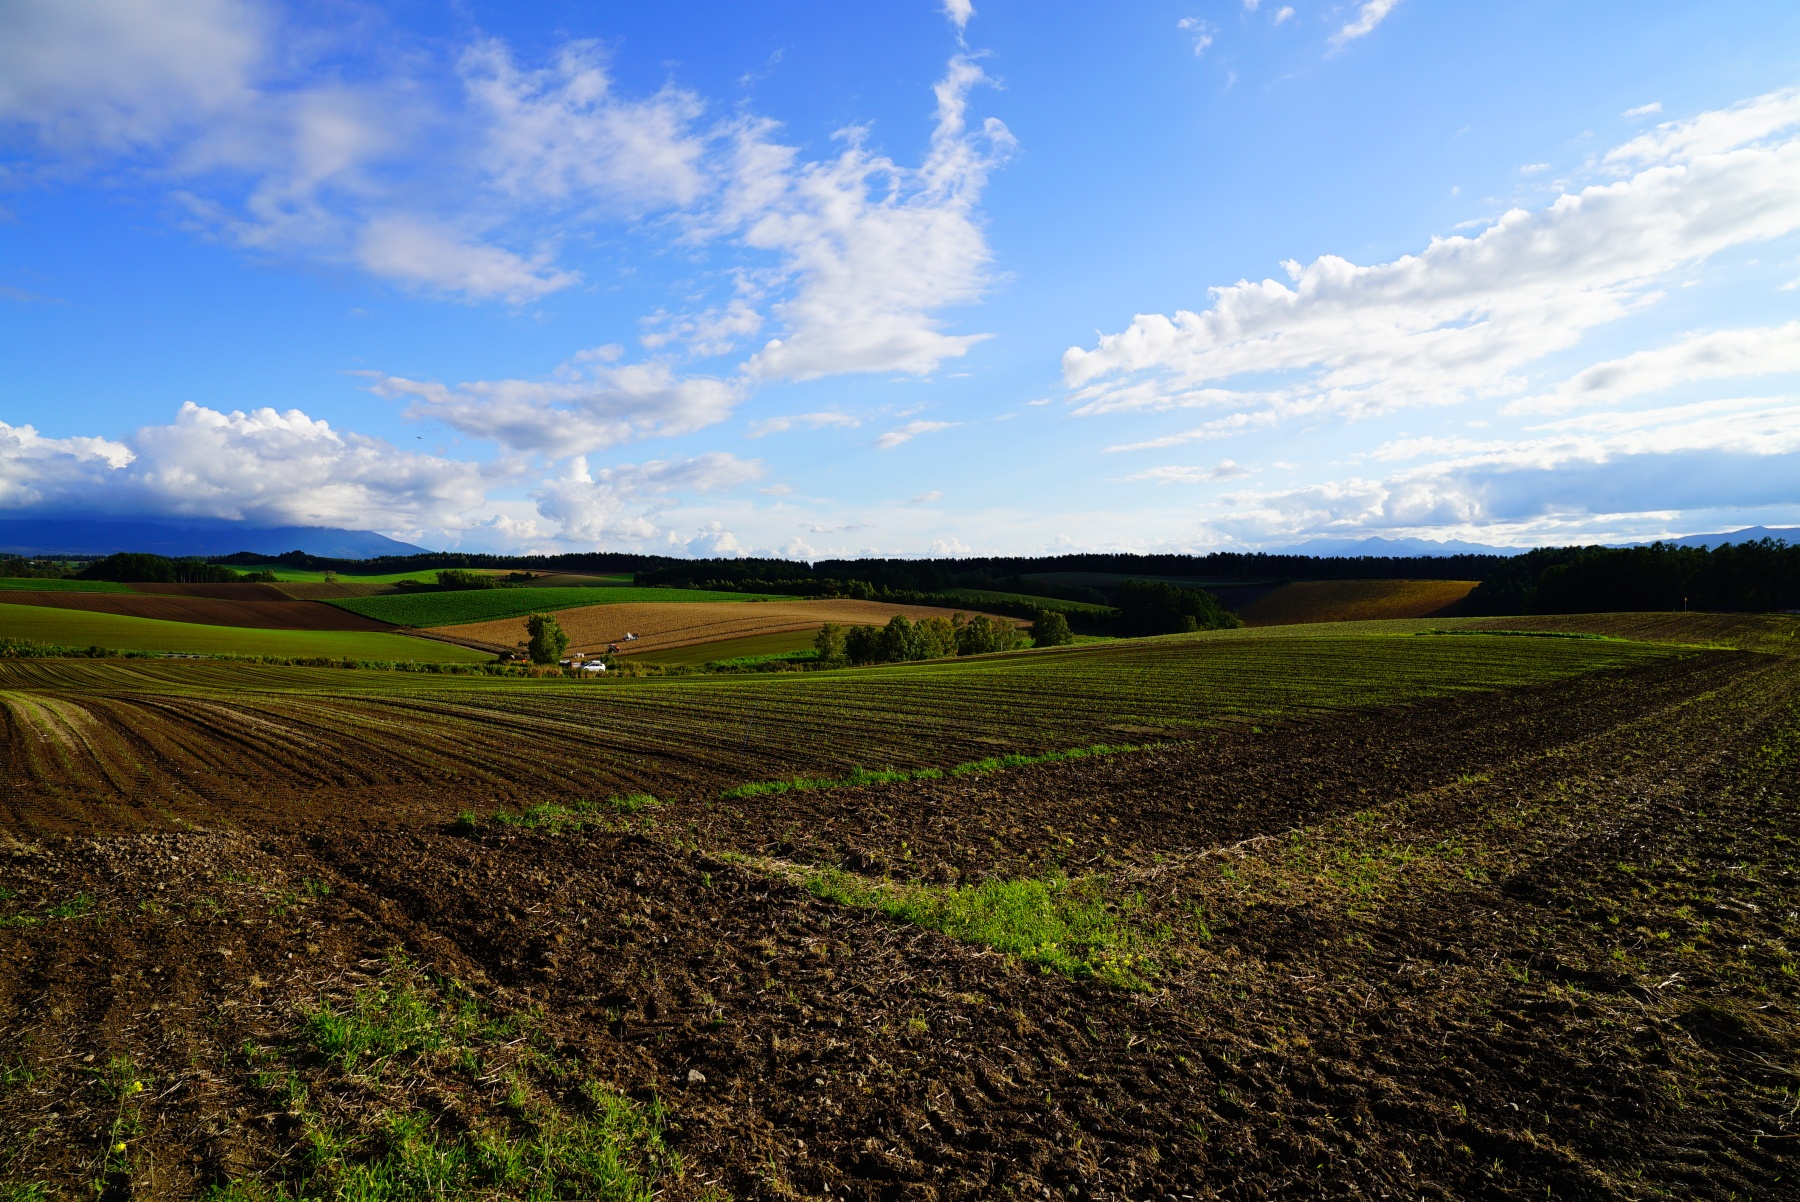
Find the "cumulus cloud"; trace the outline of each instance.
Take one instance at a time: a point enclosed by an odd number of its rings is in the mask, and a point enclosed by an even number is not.
[[[1211,467],[1170,465],[1153,468],[1124,477],[1128,481],[1154,481],[1161,484],[1179,483],[1194,484],[1239,478],[1249,474],[1249,470],[1228,458]]]
[[[1332,46],[1338,48],[1350,41],[1361,38],[1372,32],[1391,12],[1399,0],[1365,0],[1355,18],[1338,30],[1330,39]]]
[[[42,439],[29,427],[0,427],[0,504],[8,508],[58,507],[64,511],[172,515],[287,524],[393,529],[454,523],[484,500],[487,480],[480,465],[400,451],[381,440],[341,431],[298,410],[221,411],[184,403],[172,424],[142,428],[121,443],[96,438]]]
[[[935,432],[962,425],[958,422],[919,420],[883,434],[878,437],[875,444],[878,449],[887,450],[897,447],[921,435]]]
[[[965,30],[969,20],[976,14],[971,0],[942,0],[942,11],[955,27],[960,35]]]
[[[669,459],[590,470],[586,456],[574,457],[561,477],[532,492],[539,514],[560,526],[563,540],[596,544],[607,537],[640,541],[665,534],[654,520],[656,512],[671,494],[721,492],[761,478],[764,469],[760,461],[739,459],[721,451],[688,458]]]
[[[1753,144],[1800,125],[1800,86],[1765,94],[1724,109],[1710,111],[1688,119],[1664,123],[1606,153],[1605,162],[1617,165],[1687,161]]]
[[[511,449],[564,458],[647,437],[689,433],[726,419],[742,394],[739,385],[711,377],[678,375],[666,361],[616,365],[576,358],[545,380],[508,379],[466,382],[453,386],[392,376],[377,376],[371,387],[379,396],[414,399],[408,416],[440,421],[472,437],[493,440]]]
[[[1104,335],[1094,349],[1070,348],[1063,358],[1064,375],[1082,412],[1228,406],[1290,415],[1331,411],[1351,415],[1524,392],[1530,365],[1656,300],[1668,275],[1732,247],[1774,239],[1800,228],[1800,140],[1735,148],[1644,168],[1628,178],[1565,195],[1541,211],[1514,209],[1476,237],[1437,238],[1421,253],[1365,267],[1336,256],[1285,264],[1289,277],[1213,288],[1210,309],[1139,316],[1121,333]],[[1733,138],[1771,125],[1765,121],[1740,123]]]

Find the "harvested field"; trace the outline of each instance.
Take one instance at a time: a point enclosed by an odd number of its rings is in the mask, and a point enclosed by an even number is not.
[[[1239,612],[1247,625],[1252,626],[1457,616],[1461,611],[1461,604],[1478,581],[1346,580],[1342,581],[1296,581],[1263,594],[1243,606]]]
[[[177,664],[2,664],[8,783],[104,751],[123,725],[148,740],[112,769],[166,810],[91,807],[65,835],[17,810],[0,827],[0,1005],[0,1182],[44,1196],[186,1197],[229,1184],[238,1196],[338,1196],[357,1180],[431,1181],[439,1196],[741,1198],[1562,1198],[1779,1197],[1800,1166],[1791,1064],[1800,1033],[1793,944],[1800,905],[1800,658],[1556,638],[1274,635],[1240,631],[947,664],[795,677],[645,680],[591,686],[280,669]],[[1143,724],[1163,736],[1158,750],[934,779],[718,801],[725,774],[773,776],[761,735],[721,747],[743,721],[820,728],[809,771],[843,762],[828,737],[957,757],[1096,741],[1095,731]],[[601,754],[627,766],[661,754],[662,800],[579,806],[607,793],[565,774]],[[491,729],[493,751],[458,770],[356,782],[336,721],[381,772]],[[263,759],[247,770],[304,808],[250,805],[207,746],[287,746],[323,771]],[[623,1182],[602,1190],[568,1148],[603,1150]],[[533,1174],[507,1178],[506,1148]]]
[[[392,631],[391,625],[315,601],[285,599],[225,599],[201,596],[133,593],[29,592],[0,592],[0,603],[51,607],[206,625],[287,630]]]
[[[221,654],[456,662],[473,662],[492,658],[487,652],[375,629],[305,629],[210,625],[54,606],[8,604],[9,596],[0,595],[0,637],[11,637],[64,646],[107,648],[198,655]]]
[[[786,632],[815,631],[827,621],[847,625],[884,625],[897,613],[912,619],[950,617],[957,611],[942,608],[850,600],[768,601],[752,604],[692,600],[676,602],[638,601],[556,610],[557,619],[570,637],[572,650],[601,651],[630,631],[640,638],[627,646],[630,653],[637,654]],[[512,648],[527,637],[524,616],[491,622],[463,624],[436,629],[502,648]]]

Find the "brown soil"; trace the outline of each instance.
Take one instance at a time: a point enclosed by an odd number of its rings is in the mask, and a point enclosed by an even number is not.
[[[392,785],[393,811],[341,809],[325,775],[306,782],[325,821],[267,823],[240,805],[212,829],[0,838],[0,919],[0,954],[0,1183],[44,1182],[89,1197],[114,1117],[128,1109],[141,1124],[128,1170],[100,1176],[103,1197],[183,1198],[230,1177],[291,1173],[300,1162],[293,1115],[257,1083],[245,1046],[301,1046],[302,1015],[321,998],[379,979],[391,951],[511,1012],[536,1013],[553,1049],[635,1098],[666,1100],[689,1171],[664,1196],[686,1199],[713,1182],[740,1198],[1218,1198],[1645,1199],[1785,1196],[1800,1167],[1800,993],[1792,947],[1800,932],[1800,660],[1718,651],[1526,689],[1239,730],[1157,751],[956,779],[782,795],[734,805],[695,800],[559,835],[488,826],[472,834],[417,819],[419,791],[459,805],[469,789],[455,779]],[[1064,868],[1105,874],[1123,912],[1165,933],[1147,992],[1052,975],[969,943],[824,901],[744,857],[944,882]],[[97,1088],[98,1067],[126,1052],[151,1079],[125,1108]],[[417,1103],[455,1122],[458,1094],[422,1070],[404,1082]],[[83,896],[91,909],[41,918]]]
[[[1341,581],[1296,581],[1264,594],[1240,609],[1247,626],[1455,616],[1461,613],[1462,603],[1478,581],[1345,580]]]
[[[559,622],[570,637],[570,649],[585,652],[600,651],[632,632],[640,637],[622,647],[632,653],[691,646],[755,635],[816,629],[829,621],[843,625],[884,625],[898,613],[914,620],[932,617],[950,618],[956,611],[972,617],[974,611],[851,600],[818,600],[790,602],[701,602],[600,604],[556,611]],[[497,647],[513,647],[527,638],[525,617],[431,628],[434,632]]]
[[[7,592],[5,603],[52,607],[208,625],[271,629],[342,631],[390,631],[396,627],[322,602],[288,599],[270,589],[275,600],[258,593],[239,599],[189,594],[120,594],[36,591]],[[176,586],[262,589],[266,586],[224,586]]]
[[[356,597],[384,595],[399,591],[391,584],[305,582],[279,582],[270,586],[286,597],[294,600],[325,601]]]
[[[191,597],[246,601],[283,601],[291,599],[276,585],[261,583],[182,584],[178,583],[137,583],[129,586],[134,592],[151,595]]]

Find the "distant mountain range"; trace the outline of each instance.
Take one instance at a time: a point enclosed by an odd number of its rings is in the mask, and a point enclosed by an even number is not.
[[[233,521],[204,519],[144,521],[69,518],[51,519],[0,519],[0,553],[20,555],[105,555],[123,551],[147,552],[173,557],[227,555],[242,551],[273,556],[297,549],[317,556],[356,559],[423,553],[426,549],[371,532],[317,527],[261,527]]]
[[[1335,557],[1376,556],[1401,557],[1441,557],[1461,554],[1518,555],[1532,548],[1481,544],[1454,540],[1438,541],[1413,538],[1393,539],[1371,537],[1358,540],[1342,539],[1315,539],[1292,546],[1277,549],[1272,553]],[[1800,527],[1772,528],[1758,526],[1727,533],[1702,534],[1659,540],[1666,544],[1713,548],[1726,544],[1760,540],[1766,537],[1800,543]],[[1619,547],[1649,545],[1649,541],[1610,545]]]

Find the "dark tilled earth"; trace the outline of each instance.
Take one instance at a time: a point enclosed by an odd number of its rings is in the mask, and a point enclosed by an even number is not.
[[[895,1198],[1750,1198],[1800,1195],[1800,984],[1790,947],[1800,920],[1796,757],[1800,757],[1800,675],[1793,660],[1715,652],[1535,689],[1231,733],[1204,744],[950,780],[665,808],[578,831],[356,827],[16,837],[0,844],[0,913],[41,919],[0,929],[0,1180],[118,1196],[187,1197],[228,1178],[279,1177],[296,1163],[292,1125],[254,1081],[243,1047],[281,1042],[319,996],[381,977],[395,958],[466,985],[497,1011],[535,1013],[554,1049],[634,1098],[664,1100],[687,1168],[668,1196]],[[828,903],[760,866],[770,861],[945,882],[1063,869],[1102,875],[1144,925],[1166,929],[1150,989],[1133,992],[1055,975],[948,937]],[[96,1066],[127,1052],[148,1076],[129,1173],[100,1171],[117,1105],[91,1088]],[[450,1114],[455,1091],[421,1079],[416,1096]]]

